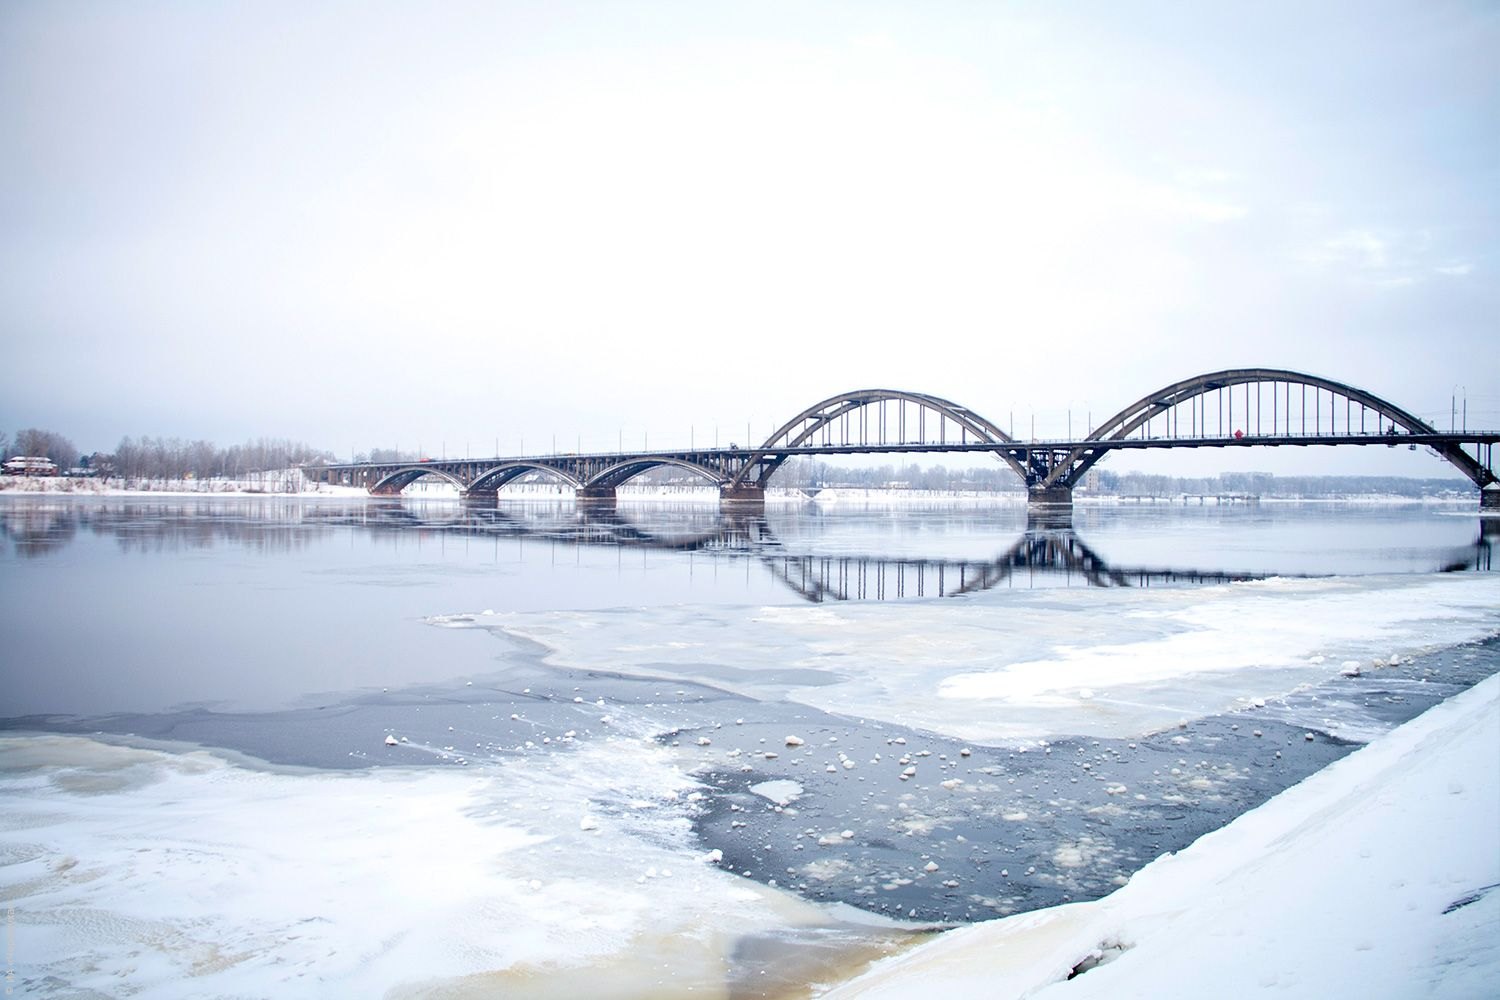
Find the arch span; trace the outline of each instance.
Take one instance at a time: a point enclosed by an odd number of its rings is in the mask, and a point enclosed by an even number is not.
[[[618,462],[604,469],[583,484],[583,488],[588,490],[615,489],[636,476],[657,467],[675,467],[691,472],[703,478],[707,485],[721,486],[727,481],[720,472],[707,466],[684,459],[659,456],[650,456]]]
[[[467,493],[492,493],[525,475],[533,472],[546,474],[575,489],[583,485],[579,479],[565,471],[543,463],[526,461],[510,461],[487,469],[478,475],[467,488]]]
[[[440,467],[428,464],[416,464],[390,470],[375,483],[369,487],[369,492],[374,495],[395,495],[401,493],[405,488],[424,476],[434,476],[453,484],[462,492],[467,489],[467,485],[459,477]]]
[[[1441,432],[1409,411],[1368,391],[1331,379],[1289,369],[1227,369],[1180,380],[1139,399],[1103,422],[1088,435],[1091,441],[1120,441],[1139,433],[1153,437],[1153,424],[1160,419],[1161,436],[1170,439],[1249,437],[1251,442],[1275,443],[1276,438],[1296,438],[1298,443],[1317,443],[1316,438],[1343,438],[1380,435],[1435,435]],[[1052,469],[1041,486],[1072,488],[1110,448],[1079,447]],[[1432,444],[1433,450],[1456,467],[1481,489],[1496,480],[1493,473],[1456,443]],[[1210,396],[1216,397],[1212,411],[1206,406]]]
[[[947,441],[951,432],[953,443],[996,444],[996,455],[1025,479],[1025,468],[1008,452],[1000,448],[1014,440],[997,425],[967,407],[931,394],[889,389],[865,389],[843,393],[814,404],[775,430],[729,481],[726,488],[756,487],[764,489],[773,473],[791,456],[788,449],[858,447],[862,450],[887,446],[899,450],[930,443]],[[889,404],[896,404],[892,415]]]

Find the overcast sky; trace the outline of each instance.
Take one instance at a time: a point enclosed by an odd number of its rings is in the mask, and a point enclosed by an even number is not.
[[[745,440],[840,390],[883,385],[945,395],[995,420],[1062,432],[1068,410],[1101,418],[1152,389],[1197,373],[1237,366],[1291,367],[1354,383],[1446,425],[1452,395],[1467,395],[1470,425],[1500,426],[1500,251],[1500,7],[1493,3],[705,3],[12,3],[0,4],[0,308],[5,352],[0,428],[54,428],[86,450],[113,448],[123,434],[203,437],[225,444],[260,435],[293,437],[338,452],[396,446],[454,455],[560,448]],[[1423,475],[1448,471],[1432,459],[1359,448],[1361,467]]]

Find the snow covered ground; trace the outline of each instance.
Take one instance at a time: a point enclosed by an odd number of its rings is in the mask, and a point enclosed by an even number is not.
[[[1272,996],[1329,998],[1494,998],[1500,977],[1500,676],[1496,676],[1420,716],[1174,855],[1164,856],[1138,872],[1124,888],[1103,899],[972,925],[877,965],[866,974],[822,995],[831,1000],[941,996],[952,999]],[[1101,963],[1070,980],[1071,971],[1090,960]]]
[[[72,496],[194,496],[278,495],[340,497],[367,497],[366,489],[308,482],[299,470],[291,469],[248,474],[236,479],[167,479],[133,480],[114,478],[16,477],[0,476],[0,492],[11,494],[58,494]],[[453,497],[458,494],[449,487]]]
[[[204,494],[228,496],[273,494],[312,497],[368,498],[371,494],[363,487],[308,482],[298,470],[279,470],[237,479],[167,479],[145,480],[0,476],[0,494],[59,494],[85,496],[200,496]],[[720,491],[715,487],[647,484],[626,484],[617,490],[621,500],[642,500],[698,504],[718,504]],[[509,484],[501,494],[509,500],[574,499],[577,490],[563,482]],[[429,476],[406,487],[401,496],[410,500],[460,499],[461,493],[452,482]],[[768,489],[765,500],[772,503],[798,503],[808,501],[808,495],[798,489]]]

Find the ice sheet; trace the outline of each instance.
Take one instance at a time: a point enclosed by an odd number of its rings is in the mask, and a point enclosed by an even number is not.
[[[733,876],[701,858],[687,836],[692,787],[664,749],[635,740],[613,740],[533,760],[449,770],[380,769],[355,773],[275,773],[238,766],[201,752],[178,754],[114,746],[74,737],[37,736],[0,739],[0,889],[15,909],[13,960],[23,996],[88,986],[106,993],[126,982],[135,996],[379,996],[400,983],[416,988],[477,975],[499,995],[548,996],[536,977],[555,983],[617,980],[645,996],[657,980],[670,980],[670,991],[710,997],[723,992],[735,944],[748,936],[775,937],[796,926],[840,929],[830,912]],[[848,944],[859,945],[862,932],[844,927]]]
[[[990,592],[957,599],[808,606],[631,608],[606,611],[497,614],[479,622],[548,647],[550,662],[566,666],[699,681],[762,699],[787,699],[849,716],[898,723],[977,742],[1022,740],[1060,733],[1123,737],[1171,726],[1186,718],[1232,709],[1334,676],[1348,660],[1365,663],[1434,646],[1468,642],[1500,631],[1500,578],[1485,573],[1452,575],[1270,580],[1191,589]]]

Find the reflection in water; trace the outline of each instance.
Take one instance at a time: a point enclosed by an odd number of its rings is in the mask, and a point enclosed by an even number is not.
[[[897,559],[862,556],[762,556],[777,577],[809,601],[848,600],[881,600],[931,596],[954,596],[1013,584],[1019,577],[1027,586],[1037,586],[1041,577],[1061,578],[1063,584],[1081,583],[1097,587],[1219,583],[1264,578],[1269,574],[1239,573],[1187,569],[1122,568],[1110,566],[1070,529],[1027,530],[1008,551],[992,560]]]
[[[373,536],[537,539],[574,545],[705,553],[715,558],[752,560],[765,566],[772,577],[808,601],[879,600],[953,596],[1005,586],[1072,586],[1121,587],[1219,583],[1266,578],[1270,572],[1238,572],[1204,568],[1110,564],[1070,528],[1031,527],[1021,532],[1007,549],[989,557],[852,554],[819,554],[780,539],[766,515],[687,505],[643,508],[633,514],[619,509],[560,502],[493,507],[394,500],[350,505],[263,499],[128,499],[101,502],[49,501],[0,503],[0,533],[18,558],[46,557],[65,548],[81,533],[113,539],[124,552],[156,553],[208,548],[223,541],[269,555],[303,549],[339,531],[356,530]],[[1481,530],[1473,543],[1437,554],[1439,571],[1492,570],[1493,535]]]
[[[113,539],[123,552],[158,553],[210,548],[224,542],[264,553],[288,552],[306,547],[316,537],[308,533],[307,507],[263,501],[196,500],[173,498],[148,500],[7,502],[0,505],[0,534],[22,559],[48,555],[67,547],[80,532]]]

